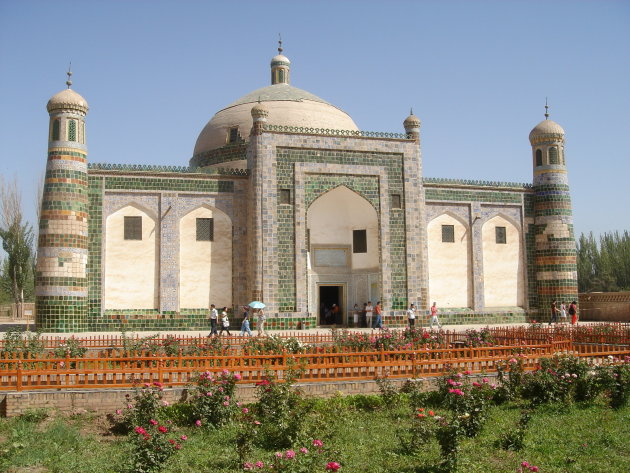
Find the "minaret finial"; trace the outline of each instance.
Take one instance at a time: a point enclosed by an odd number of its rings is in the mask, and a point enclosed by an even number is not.
[[[547,102],[547,98],[546,96],[545,105],[545,119],[547,119],[549,118],[549,114],[548,111],[549,107]]]
[[[278,50],[279,54],[282,54],[283,51],[282,44],[281,34],[279,32],[279,39],[278,44],[279,42]]]
[[[410,107],[410,115],[413,115],[413,109],[414,108]]]
[[[68,78],[66,82],[68,88],[69,90],[72,84],[71,76],[72,76],[71,66],[71,62],[70,61],[68,70],[66,74],[67,74]]]

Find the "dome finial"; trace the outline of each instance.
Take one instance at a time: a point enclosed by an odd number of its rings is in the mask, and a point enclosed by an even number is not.
[[[414,108],[410,107],[410,115],[413,115],[413,109]]]
[[[545,119],[549,119],[549,115],[548,111],[549,107],[547,102],[547,98],[546,96],[545,105]]]
[[[71,62],[70,61],[68,70],[66,74],[67,74],[68,78],[66,82],[68,88],[69,90],[72,84],[71,76],[72,76],[71,66]]]
[[[278,43],[279,43],[278,49],[278,53],[281,54],[282,54],[283,51],[282,44],[281,34],[279,32],[279,39]]]

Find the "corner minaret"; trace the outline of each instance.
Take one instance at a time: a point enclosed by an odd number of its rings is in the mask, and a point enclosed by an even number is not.
[[[546,103],[545,119],[536,125],[530,133],[529,138],[532,148],[534,204],[535,244],[535,265],[539,314],[543,320],[549,320],[551,313],[551,303],[555,300],[569,302],[578,298],[576,251],[572,214],[572,209],[564,151],[565,133],[561,126],[549,119],[548,107]]]
[[[282,45],[282,41],[280,38],[278,49],[278,54],[272,58],[271,65],[271,85],[282,84],[290,84],[290,62],[288,58],[282,54],[283,50]]]
[[[47,108],[50,117],[48,141],[48,155],[39,226],[38,251],[36,270],[36,322],[39,330],[58,332],[86,331],[87,301],[88,213],[87,152],[85,133],[85,118],[88,111],[88,105],[84,98],[70,88],[72,71],[68,70],[67,89],[56,94],[48,101]]]

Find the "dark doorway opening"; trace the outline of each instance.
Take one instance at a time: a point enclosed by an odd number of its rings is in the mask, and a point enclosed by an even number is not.
[[[318,325],[343,325],[343,309],[342,302],[343,286],[339,285],[319,285],[319,316]]]

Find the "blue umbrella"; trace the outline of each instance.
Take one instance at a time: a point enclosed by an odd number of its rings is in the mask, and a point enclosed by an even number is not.
[[[262,302],[258,301],[252,301],[254,302],[250,302],[249,305],[252,308],[257,309],[261,309],[267,306]]]

